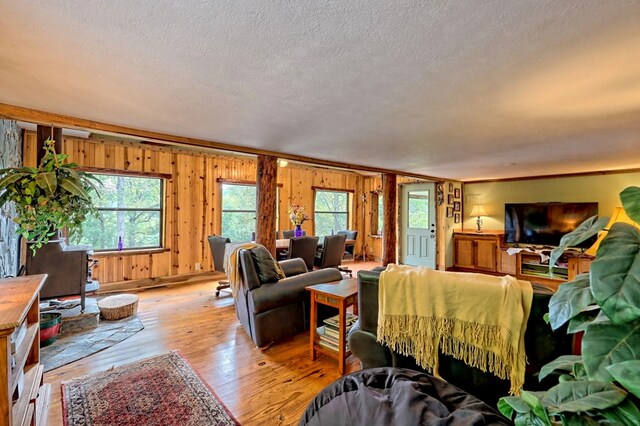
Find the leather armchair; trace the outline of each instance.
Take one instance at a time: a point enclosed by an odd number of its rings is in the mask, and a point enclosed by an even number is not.
[[[355,245],[345,246],[345,249],[343,257],[344,260],[355,260]],[[335,235],[345,235],[348,239],[357,240],[358,232],[357,230],[338,230]]]
[[[273,283],[261,284],[257,274],[253,259],[249,250],[240,250],[238,254],[240,265],[240,287],[236,295],[235,304],[236,314],[242,325],[257,346],[262,347],[294,335],[309,328],[310,308],[310,295],[305,286],[342,280],[342,276],[337,269],[327,269],[308,272],[304,260],[297,258],[278,262],[287,277]],[[318,311],[318,323],[331,315],[331,311]]]
[[[359,358],[363,369],[388,366],[424,371],[413,358],[396,353],[377,341],[378,301],[379,274],[385,268],[377,268],[371,271],[359,271],[358,276],[358,303],[359,317],[348,335],[348,342],[353,354]],[[530,390],[547,389],[549,377],[540,384],[538,374],[542,366],[560,356],[572,353],[572,338],[566,334],[566,329],[562,328],[554,332],[542,317],[548,310],[548,303],[553,292],[545,287],[533,284],[534,293],[531,310],[525,334],[525,347],[528,363],[526,372],[524,389]],[[509,381],[500,379],[492,374],[483,372],[449,356],[440,354],[439,363],[439,373],[445,380],[474,395],[486,402],[495,405],[500,397],[508,395]]]
[[[345,251],[346,235],[339,235],[335,235],[325,236],[322,248],[316,255],[314,264],[321,269],[330,268],[339,268]]]
[[[308,270],[313,270],[315,256],[318,246],[319,237],[311,236],[305,236],[301,237],[289,238],[289,248],[287,252],[287,259],[300,258],[304,260]]]

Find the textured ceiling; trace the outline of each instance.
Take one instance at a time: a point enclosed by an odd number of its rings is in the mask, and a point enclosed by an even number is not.
[[[0,0],[0,102],[136,128],[320,158],[466,180],[640,167],[640,1],[604,0],[433,1],[323,0],[276,1],[256,0],[204,1],[114,0]]]

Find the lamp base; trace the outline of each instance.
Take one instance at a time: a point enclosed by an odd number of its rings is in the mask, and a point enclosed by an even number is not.
[[[478,216],[476,221],[477,227],[476,233],[481,233],[483,232],[481,228],[482,226],[482,220],[480,216]]]

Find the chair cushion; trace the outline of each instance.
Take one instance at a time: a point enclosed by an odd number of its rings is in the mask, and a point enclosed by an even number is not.
[[[272,256],[270,252],[263,246],[257,246],[250,250],[251,254],[259,280],[261,284],[276,282],[286,277],[281,268]]]
[[[303,259],[297,258],[293,258],[295,259],[290,259],[284,260],[277,262],[282,269],[286,277],[290,277],[306,273],[308,272],[306,265]]]
[[[372,425],[376,424],[411,425],[464,425],[469,426],[492,425],[509,425],[510,421],[499,414],[495,409],[473,396],[454,386],[432,376],[407,369],[383,368],[375,368],[356,372],[340,378],[325,388],[311,401],[300,420],[299,425],[311,426]]]

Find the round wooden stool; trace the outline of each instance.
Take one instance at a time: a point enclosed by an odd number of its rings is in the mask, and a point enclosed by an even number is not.
[[[119,295],[109,296],[99,301],[98,305],[102,318],[109,320],[116,320],[128,317],[136,314],[138,303],[138,296],[133,294],[121,294]]]

